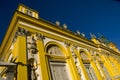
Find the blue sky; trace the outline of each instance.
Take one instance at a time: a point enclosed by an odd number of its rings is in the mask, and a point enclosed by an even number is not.
[[[60,21],[61,25],[65,23],[68,27],[68,29],[74,32],[76,32],[78,29],[82,34],[82,32],[85,33],[86,36],[89,40],[90,36],[89,33],[94,33],[97,37],[99,33],[105,36],[107,39],[116,44],[119,49],[120,49],[120,11],[120,1],[110,0],[0,0],[0,42],[1,42],[7,29],[7,28],[14,13],[17,8],[18,4],[21,3],[29,7],[38,11],[40,17],[51,22],[55,23],[55,21]]]

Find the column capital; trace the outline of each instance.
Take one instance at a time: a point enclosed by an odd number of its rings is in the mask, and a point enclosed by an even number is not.
[[[26,36],[28,32],[28,31],[23,28],[18,27],[18,29],[16,33],[16,36]]]
[[[15,42],[18,36],[26,36],[28,32],[28,31],[23,28],[18,27],[17,32],[16,30],[15,36],[13,40],[13,42]]]
[[[35,39],[38,40],[44,40],[45,38],[46,37],[42,34],[36,33],[35,35]]]

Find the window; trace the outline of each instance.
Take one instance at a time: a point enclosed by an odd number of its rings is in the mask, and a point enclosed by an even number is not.
[[[49,69],[50,69],[51,79],[54,80],[71,80],[70,76],[69,75],[69,68],[66,62],[66,59],[61,48],[59,46],[55,45],[49,45],[47,48],[47,54],[46,55],[48,59]]]
[[[106,77],[106,80],[112,80],[107,70],[103,64],[100,64],[100,65],[104,72]]]
[[[92,67],[90,63],[90,59],[87,54],[88,53],[86,53],[83,51],[81,51],[80,54],[83,61],[83,63],[87,73],[90,80],[97,80],[97,78]]]
[[[91,80],[97,80],[96,76],[93,69],[90,64],[84,64],[85,67],[87,72],[90,79]]]
[[[50,66],[53,80],[69,80],[68,73],[68,71],[66,63],[60,62],[50,62]]]

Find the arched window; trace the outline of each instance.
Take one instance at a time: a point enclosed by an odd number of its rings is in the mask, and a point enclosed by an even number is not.
[[[91,64],[90,63],[90,59],[85,51],[81,51],[80,54],[81,57],[85,68],[90,80],[97,80],[97,78],[95,74]]]
[[[64,56],[61,49],[56,45],[50,45],[49,47],[48,45],[47,52],[48,54],[53,55],[60,56]]]
[[[50,71],[51,77],[52,80],[71,80],[70,76],[69,75],[68,65],[66,61],[65,55],[64,55],[62,50],[59,46],[54,44],[51,44],[47,46],[47,54],[46,54],[48,61]]]

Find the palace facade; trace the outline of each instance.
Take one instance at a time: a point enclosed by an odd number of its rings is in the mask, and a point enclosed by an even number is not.
[[[53,23],[52,23],[40,18],[38,12],[32,9],[21,4],[20,4],[14,14],[7,31],[2,43],[0,47],[0,80],[120,80],[120,52],[113,43],[110,42],[106,45],[104,40],[102,43],[102,41],[98,39],[93,35],[91,34],[92,38],[89,41],[85,36],[85,35],[80,33],[79,31],[75,33],[67,29],[67,27],[64,23],[63,28],[62,25],[61,27],[59,22]]]

